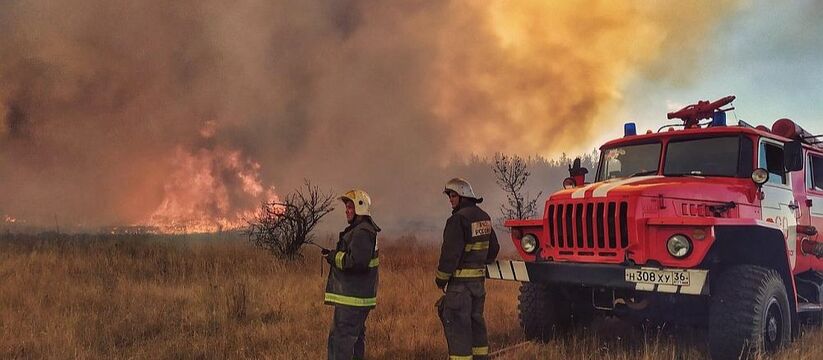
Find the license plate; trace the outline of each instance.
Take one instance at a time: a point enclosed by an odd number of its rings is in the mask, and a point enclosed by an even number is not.
[[[689,286],[690,282],[690,273],[683,271],[655,270],[638,269],[625,269],[625,281],[629,282],[638,283],[683,286]]]

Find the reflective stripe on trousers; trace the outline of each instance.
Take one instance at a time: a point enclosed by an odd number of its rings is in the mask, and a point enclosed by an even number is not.
[[[481,347],[472,347],[472,355],[467,356],[451,355],[449,356],[449,360],[454,360],[452,359],[460,360],[465,360],[463,359],[472,360],[476,357],[478,358],[488,356],[489,350],[488,346]]]
[[[325,293],[325,302],[337,304],[344,305],[359,307],[370,307],[376,305],[376,297],[368,298],[361,298],[331,293]]]
[[[449,355],[449,360],[473,360],[475,356],[489,356],[489,346],[481,346],[479,347],[472,347],[472,354],[464,356],[462,355]]]

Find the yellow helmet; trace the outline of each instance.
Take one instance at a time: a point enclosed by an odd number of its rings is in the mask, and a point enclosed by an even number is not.
[[[478,197],[474,192],[470,184],[467,180],[460,178],[453,178],[447,182],[445,186],[444,193],[448,194],[449,191],[453,191],[462,197],[471,198],[477,200],[478,203],[483,201],[483,197]]]
[[[352,189],[345,193],[339,198],[341,201],[348,200],[353,202],[356,215],[362,215],[371,216],[370,212],[371,200],[369,195],[365,191],[357,189]]]

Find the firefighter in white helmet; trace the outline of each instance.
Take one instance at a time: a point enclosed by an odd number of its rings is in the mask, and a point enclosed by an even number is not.
[[[374,223],[370,213],[371,199],[365,191],[355,189],[345,193],[339,198],[345,205],[345,212],[348,225],[340,234],[335,250],[322,252],[331,266],[325,293],[325,303],[335,307],[332,327],[328,339],[328,360],[339,360],[363,359],[365,351],[365,322],[370,310],[375,307],[378,281],[378,257],[377,234],[381,229]]]
[[[452,214],[445,226],[440,258],[435,279],[436,285],[446,293],[438,304],[438,310],[447,340],[450,359],[488,359],[489,350],[484,315],[485,290],[484,285],[486,264],[494,261],[499,251],[499,245],[489,215],[476,205],[484,200],[477,196],[468,182],[460,178],[454,178],[446,183],[444,193],[448,196],[452,209]]]

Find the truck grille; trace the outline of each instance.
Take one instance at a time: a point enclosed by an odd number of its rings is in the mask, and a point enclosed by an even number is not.
[[[628,202],[590,202],[585,203],[551,204],[548,209],[549,240],[551,246],[559,250],[559,255],[606,256],[617,256],[619,250],[625,249],[629,242],[628,219]]]

